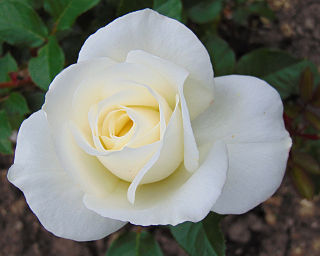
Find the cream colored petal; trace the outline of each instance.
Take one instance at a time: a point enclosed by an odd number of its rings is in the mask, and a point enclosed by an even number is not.
[[[179,101],[177,97],[176,107],[172,115],[163,138],[162,138],[160,146],[157,151],[150,159],[146,165],[141,169],[132,182],[129,187],[127,195],[128,199],[131,203],[134,203],[136,191],[139,185],[144,183],[155,182],[163,179],[167,177],[171,174],[176,170],[183,160],[183,140],[182,133],[183,129],[182,124],[182,117],[179,105]]]
[[[166,86],[154,87],[160,94],[167,98],[171,97],[178,92],[180,98],[182,113],[183,124],[184,140],[184,162],[187,169],[191,171],[195,171],[198,167],[199,153],[191,125],[189,111],[184,94],[184,84],[189,74],[186,70],[180,67],[173,63],[155,56],[143,51],[139,50],[129,51],[126,61],[142,65],[144,65],[151,70],[160,74],[167,80]],[[208,97],[198,97],[198,103],[193,105],[189,105],[191,110],[193,106],[199,106],[203,105],[202,111],[208,107],[210,102],[212,99],[208,102],[203,101]],[[199,85],[199,90],[203,91],[200,87]],[[198,108],[195,112],[199,112]],[[207,92],[206,92],[206,94],[211,94]],[[212,96],[213,96],[213,92],[211,92]]]
[[[82,201],[84,193],[72,177],[70,177],[60,164],[56,154],[50,134],[48,133],[49,127],[47,122],[45,113],[41,110],[32,115],[22,123],[18,136],[14,164],[8,171],[8,177],[9,181],[22,190],[29,206],[36,215],[43,226],[49,231],[57,236],[78,241],[86,241],[100,239],[114,232],[126,224],[126,222],[105,218],[86,208]]]
[[[291,140],[288,133],[285,129],[283,118],[283,106],[279,95],[275,89],[274,89],[264,81],[254,77],[233,75],[216,78],[216,97],[214,102],[208,110],[193,122],[193,126],[198,143],[213,143],[217,140],[223,140],[227,145],[229,160],[229,166],[226,184],[225,184],[221,195],[213,207],[213,211],[225,214],[234,214],[246,212],[265,200],[272,195],[281,183],[286,166],[287,159],[291,144]]]
[[[187,70],[190,74],[191,80],[200,88],[207,88],[212,91],[213,83],[213,71],[208,52],[193,32],[183,24],[173,19],[161,15],[154,11],[149,9],[142,10],[130,13],[115,20],[106,26],[100,29],[86,40],[79,54],[78,62],[80,62],[97,57],[107,56],[117,61],[124,62],[129,52],[136,49],[142,50],[156,56],[169,61]]]
[[[179,169],[166,179],[156,183],[142,185],[138,188],[134,205],[131,204],[124,198],[127,192],[128,187],[128,183],[120,183],[116,190],[111,194],[104,198],[99,198],[85,194],[84,202],[89,209],[93,210],[103,216],[110,217],[115,217],[120,220],[127,220],[133,224],[146,226],[151,225],[168,225],[166,224],[176,225],[185,221],[190,221],[197,222],[203,219],[210,211],[214,203],[219,196],[225,181],[227,168],[227,153],[225,145],[218,141],[211,149],[201,162],[199,169],[195,173],[191,174],[181,165]]]
[[[126,62],[139,64],[144,66],[153,72],[159,74],[168,82],[164,84],[155,84],[154,90],[156,91],[171,103],[175,101],[175,96],[178,92],[179,86],[182,87],[181,92],[187,103],[191,119],[193,119],[205,110],[213,100],[214,90],[213,81],[210,87],[203,86],[192,77],[189,76],[189,72],[184,68],[175,64],[175,63],[151,54],[142,50],[132,50],[127,54]]]
[[[125,94],[127,91],[127,99],[134,100],[140,98],[140,105],[152,105],[155,100],[151,97],[146,96],[147,91],[142,88],[136,90],[142,91],[140,97],[132,90],[140,85],[145,85],[151,88],[158,87],[165,85],[167,81],[157,73],[152,72],[143,66],[141,65],[130,63],[120,63],[108,69],[90,76],[82,75],[81,74],[82,80],[78,82],[76,91],[74,93],[72,100],[72,107],[70,107],[73,111],[73,119],[79,127],[83,125],[83,130],[89,129],[87,122],[89,109],[94,105],[105,100],[112,98],[120,92]],[[172,109],[174,107],[174,103],[167,102]],[[134,103],[135,106],[138,103]]]

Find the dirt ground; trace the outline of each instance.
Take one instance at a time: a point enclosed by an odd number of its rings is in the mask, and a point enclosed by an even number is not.
[[[262,42],[265,44],[276,47],[281,48],[290,52],[295,56],[302,58],[307,58],[312,61],[317,65],[320,66],[320,30],[319,26],[320,22],[320,0],[268,0],[270,7],[277,13],[277,20],[265,29],[256,31],[256,36],[253,38],[258,42]]]
[[[312,201],[308,201],[300,197],[293,188],[289,179],[285,179],[282,185],[275,195],[263,204],[246,214],[238,216],[227,216],[222,223],[222,227],[227,243],[227,256],[320,256],[320,200],[319,196]],[[100,241],[80,243],[55,237],[43,228],[28,207],[21,192],[8,182],[6,177],[7,169],[12,163],[12,157],[5,157],[0,155],[0,256],[103,256],[110,242],[117,237],[118,232]],[[299,57],[307,57],[320,66],[320,0],[269,0],[270,4],[277,14],[277,21],[253,32],[249,40],[253,43],[279,47],[290,52]],[[183,256],[187,254],[173,241],[169,232],[164,229],[156,230],[150,229],[155,235],[161,246],[166,256]],[[124,229],[134,229],[134,226],[127,225]]]

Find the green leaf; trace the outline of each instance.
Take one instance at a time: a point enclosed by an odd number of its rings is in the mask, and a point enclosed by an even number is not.
[[[7,42],[11,44],[26,44],[32,47],[36,47],[41,45],[45,40],[48,34],[47,28],[46,27],[36,12],[28,4],[21,1],[15,0],[4,0],[0,2],[0,38]]]
[[[4,110],[0,110],[0,139],[6,139],[10,137],[12,132],[12,131],[8,118],[7,114]]]
[[[135,256],[133,255],[140,256],[163,256],[162,252],[158,244],[155,240],[152,235],[147,232],[142,232],[137,234],[132,232],[129,232],[122,235],[116,240],[112,243],[105,256]]]
[[[5,111],[1,109],[0,114],[0,153],[7,154],[12,154],[12,144],[9,139],[10,135],[11,137],[12,129],[9,122],[8,117]]]
[[[32,79],[41,89],[47,90],[49,85],[55,76],[63,69],[64,63],[64,54],[57,41],[55,37],[51,35],[48,42],[45,46],[40,49],[37,57],[31,59],[29,63],[29,72]]]
[[[87,11],[99,3],[100,0],[44,0],[44,6],[45,10],[53,16],[55,22],[55,26],[57,30],[63,30],[67,29],[71,27],[78,16]]]
[[[153,9],[160,13],[164,15],[175,19],[181,21],[182,17],[182,4],[181,0],[154,0],[154,2]]]
[[[242,6],[239,6],[234,10],[232,15],[235,22],[242,25],[246,25],[249,17],[252,15],[256,15],[264,17],[268,19],[273,20],[275,17],[274,12],[270,9],[268,5],[265,1],[252,3],[246,5],[246,1],[241,2],[243,3],[238,3]]]
[[[319,83],[316,87],[315,92],[314,90],[312,101],[311,103],[314,107],[319,108],[320,108],[320,85]]]
[[[293,94],[298,94],[298,86],[300,77],[300,73],[307,67],[310,67],[312,71],[316,72],[316,68],[311,62],[304,60],[300,60],[293,57],[287,53],[279,50],[270,49],[266,48],[262,48],[253,51],[241,57],[237,64],[236,69],[237,73],[245,75],[250,75],[259,77],[265,80],[277,89],[283,99]]]
[[[0,37],[0,55],[4,54],[3,53],[3,41]]]
[[[310,200],[311,199],[312,199],[315,193],[315,187],[313,182],[309,175],[306,174],[303,169],[296,165],[290,169],[290,173],[293,181],[300,194],[304,197]]]
[[[22,115],[24,115],[30,112],[25,98],[20,93],[14,92],[9,95],[9,96],[4,102],[4,107],[7,111],[9,114],[16,113]]]
[[[120,255],[125,256],[130,256],[135,255],[136,247],[136,234],[132,232],[129,232],[122,235],[112,243],[106,254],[106,256],[116,256]]]
[[[203,1],[195,5],[188,10],[188,15],[189,17],[193,22],[201,24],[213,21],[217,18],[218,18],[222,9],[222,1],[220,0],[212,0],[208,1]]]
[[[45,97],[45,93],[41,92],[37,92],[31,91],[33,92],[25,93],[25,95],[26,99],[30,108],[32,112],[35,112],[39,110],[44,103]]]
[[[17,0],[15,1],[21,2],[27,4],[33,8],[36,9],[40,9],[43,5],[43,1],[45,0]]]
[[[235,55],[234,51],[230,48],[227,42],[217,36],[211,35],[204,40],[204,43],[209,53],[214,70],[215,76],[221,76],[231,74],[234,72],[235,62],[236,62]]]
[[[126,14],[126,13],[142,9],[147,8],[152,8],[153,4],[153,0],[120,0],[120,2],[118,6],[117,15],[118,16],[120,16]]]
[[[15,60],[11,55],[10,53],[7,53],[4,57],[0,58],[0,82],[5,82],[10,81],[10,78],[8,74],[11,72],[19,70],[17,64]]]
[[[300,94],[303,101],[307,103],[310,99],[311,101],[313,90],[313,75],[309,67],[307,69],[303,71],[301,75],[299,84]]]
[[[1,139],[0,137],[0,153],[5,154],[13,154],[12,147],[12,142],[8,139]]]
[[[255,14],[269,19],[272,20],[275,18],[275,14],[274,13],[269,7],[267,2],[263,1],[262,2],[258,2],[250,4],[249,3],[248,9],[250,13],[251,14]]]
[[[196,256],[200,255],[205,256],[225,256],[225,245],[223,235],[219,227],[219,223],[223,216],[217,214],[211,213],[201,222],[195,223],[189,222],[185,222],[179,225],[175,226],[170,226],[171,233],[180,245],[192,256]]]
[[[320,131],[320,116],[317,114],[309,110],[307,110],[304,115],[304,118],[305,116],[306,120],[308,120],[311,125],[319,131]]]
[[[319,164],[316,159],[313,158],[310,154],[303,152],[292,151],[292,155],[293,161],[296,165],[298,165],[304,170],[309,173],[317,175],[320,175],[320,168]]]

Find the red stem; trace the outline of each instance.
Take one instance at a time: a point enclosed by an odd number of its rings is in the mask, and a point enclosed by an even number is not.
[[[305,134],[296,132],[294,135],[302,137],[307,139],[314,140],[319,140],[320,138],[318,135],[314,134]]]
[[[9,74],[11,81],[7,82],[1,82],[0,84],[0,88],[12,88],[27,84],[32,82],[30,76],[28,76],[20,78],[17,72],[13,72]]]

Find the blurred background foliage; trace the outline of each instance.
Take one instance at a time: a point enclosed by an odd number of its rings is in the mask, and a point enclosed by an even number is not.
[[[126,0],[0,0],[0,154],[13,154],[16,133],[22,121],[32,113],[40,108],[44,101],[44,95],[54,77],[65,67],[77,61],[77,55],[86,38],[98,29],[120,16],[132,11],[147,8],[152,8],[160,13],[183,22],[199,37],[209,52],[216,76],[235,74],[252,75],[264,79],[279,92],[284,103],[285,109],[284,118],[285,124],[293,139],[293,146],[290,154],[287,172],[293,184],[302,196],[310,200],[320,192],[320,169],[318,160],[320,151],[320,77],[318,69],[312,62],[291,55],[283,49],[271,49],[262,44],[251,43],[249,39],[251,32],[273,21],[276,17],[265,0],[256,0]],[[222,216],[211,214],[201,223],[184,223],[170,229],[173,236],[189,255],[225,255],[222,235],[217,226]],[[137,255],[162,255],[161,249],[152,236],[146,232],[141,230],[135,233],[125,233],[112,243],[107,255],[126,255],[126,251],[135,250]]]

